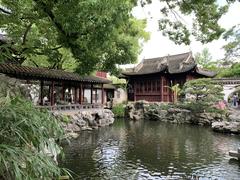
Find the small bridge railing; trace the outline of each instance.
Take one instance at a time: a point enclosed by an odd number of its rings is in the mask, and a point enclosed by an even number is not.
[[[46,106],[35,106],[38,108],[42,109],[46,109],[50,111],[66,111],[79,110],[88,109],[99,108],[103,108],[103,105],[101,104],[71,104],[69,105],[62,105]]]

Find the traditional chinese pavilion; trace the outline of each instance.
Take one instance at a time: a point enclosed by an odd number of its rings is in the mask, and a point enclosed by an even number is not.
[[[165,102],[173,102],[173,95],[169,87],[170,87],[178,83],[181,87],[186,81],[198,78],[211,77],[215,77],[216,73],[204,70],[198,67],[193,57],[191,52],[181,54],[173,55],[149,59],[143,59],[136,67],[127,69],[126,71],[122,72],[122,77],[128,80],[128,100],[131,101],[144,100],[148,101]]]
[[[59,107],[60,109],[68,107],[69,108],[89,108],[94,107],[98,104],[100,105],[104,104],[106,94],[104,90],[104,84],[112,83],[105,78],[93,76],[80,76],[79,74],[60,70],[44,68],[29,67],[25,66],[21,66],[17,64],[5,63],[0,63],[0,72],[10,77],[16,78],[20,80],[24,86],[28,84],[33,85],[38,89],[38,97],[36,105],[46,106],[50,108],[47,109],[53,110]]]

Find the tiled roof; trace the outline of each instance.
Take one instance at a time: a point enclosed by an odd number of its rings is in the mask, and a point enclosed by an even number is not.
[[[0,65],[0,73],[1,73],[13,76],[17,78],[20,77],[31,77],[37,79],[48,79],[57,80],[74,81],[83,82],[102,83],[111,83],[111,81],[107,80],[108,79],[92,76],[80,76],[80,75],[76,73],[68,72],[62,70],[58,70],[45,68],[38,68],[25,66],[21,66],[16,64],[11,64],[3,63],[1,64]]]
[[[138,75],[151,74],[160,72],[167,71],[171,74],[181,73],[186,72],[192,69],[196,66],[196,64],[192,56],[192,53],[190,52],[181,54],[173,55],[149,59],[145,59],[139,64],[134,68],[128,70],[122,73],[125,75]]]
[[[196,70],[196,74],[197,73],[204,76],[212,77],[216,75],[214,72],[206,71],[197,67],[197,65],[193,57],[191,52],[186,53],[174,55],[170,55],[162,57],[155,58],[149,59],[145,59],[139,64],[134,68],[130,68],[122,72],[122,77],[134,75],[141,75],[158,73],[163,72],[167,72],[171,74],[177,74],[187,72],[192,70]]]

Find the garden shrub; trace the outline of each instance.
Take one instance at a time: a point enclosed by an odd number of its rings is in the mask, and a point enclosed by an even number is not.
[[[13,79],[0,75],[1,84],[0,85],[0,179],[4,179],[8,180],[15,179],[19,180],[36,179],[52,179],[60,176],[62,169],[59,168],[52,158],[44,154],[46,145],[50,149],[51,149],[57,152],[60,151],[60,147],[55,143],[55,139],[61,139],[63,136],[63,130],[57,120],[47,111],[41,111],[33,106],[32,103],[24,98],[22,89],[19,83]]]
[[[184,108],[189,109],[194,112],[214,112],[221,111],[216,108],[216,104],[220,101],[223,100],[223,90],[222,86],[215,83],[210,79],[205,78],[203,79],[199,79],[193,80],[186,82],[183,88],[182,92],[186,99],[185,100],[180,106]]]
[[[117,104],[113,106],[112,111],[114,113],[115,117],[124,117],[125,113],[125,105],[123,104]]]

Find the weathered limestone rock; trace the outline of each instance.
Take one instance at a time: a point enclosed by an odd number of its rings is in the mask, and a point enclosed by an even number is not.
[[[213,122],[212,125],[212,129],[217,132],[230,133],[236,134],[240,134],[240,122],[229,122],[226,121],[222,122]]]
[[[131,103],[126,106],[126,116],[133,120],[138,120],[143,118],[147,120],[159,121],[175,123],[181,124],[184,123],[188,123],[200,125],[205,125],[210,126],[213,122],[226,120],[226,116],[216,113],[203,113],[193,114],[190,110],[178,108],[174,105],[173,104],[159,103],[153,103],[142,101],[139,102]]]
[[[82,130],[89,130],[98,129],[98,127],[100,127],[107,126],[113,124],[114,120],[114,115],[111,110],[105,109],[94,109],[92,110],[85,110],[79,111],[75,113],[71,112],[53,112],[53,115],[60,120],[63,128],[64,128],[65,132],[69,134],[69,133],[78,132]],[[71,120],[68,122],[64,122],[64,120],[63,116],[69,116],[67,117]]]

